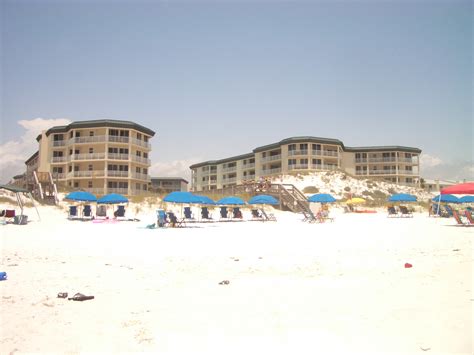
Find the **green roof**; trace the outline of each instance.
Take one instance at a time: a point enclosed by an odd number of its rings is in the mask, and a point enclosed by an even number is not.
[[[124,128],[133,129],[152,136],[156,133],[152,130],[139,124],[129,121],[116,120],[106,119],[97,120],[77,121],[64,126],[56,126],[51,128],[46,131],[46,137],[53,133],[63,133],[67,132],[72,129],[89,128],[103,127]],[[38,135],[37,141],[39,141],[42,135]]]
[[[190,166],[190,169],[198,168],[203,166],[212,165],[222,164],[228,162],[239,160],[255,158],[253,153],[248,153],[243,155],[235,156],[218,160],[212,160],[194,164]]]
[[[26,189],[22,188],[12,185],[0,185],[0,189],[4,189],[13,192],[17,193],[19,192],[26,193],[30,192]]]

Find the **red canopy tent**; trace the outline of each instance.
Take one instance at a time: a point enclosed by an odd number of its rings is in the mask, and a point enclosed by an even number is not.
[[[441,189],[440,193],[443,194],[451,194],[470,195],[474,195],[474,182],[469,182],[465,183],[454,185]]]

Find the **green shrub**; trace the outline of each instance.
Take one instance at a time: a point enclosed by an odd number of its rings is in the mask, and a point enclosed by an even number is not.
[[[303,193],[309,194],[313,193],[311,194],[319,193],[319,188],[318,188],[314,186],[308,186],[303,189]]]

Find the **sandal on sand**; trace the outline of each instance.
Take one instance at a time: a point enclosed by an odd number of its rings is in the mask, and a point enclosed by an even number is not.
[[[80,293],[76,293],[72,298],[68,298],[68,300],[78,301],[82,301],[94,299],[94,296],[86,296]]]

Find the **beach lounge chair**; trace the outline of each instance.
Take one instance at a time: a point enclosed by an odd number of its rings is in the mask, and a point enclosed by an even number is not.
[[[400,209],[401,217],[413,217],[413,215],[411,211],[405,206],[400,206]]]
[[[267,221],[277,221],[275,215],[271,213],[266,213],[263,209],[261,210],[264,220]]]
[[[98,205],[96,209],[96,217],[104,219],[107,217],[107,207],[104,205]]]
[[[184,215],[186,220],[194,220],[194,217],[191,210],[191,207],[184,207]]]
[[[201,217],[203,221],[211,221],[212,219],[212,218],[207,207],[202,207],[201,210]]]
[[[264,216],[260,213],[258,209],[252,209],[251,212],[252,216],[252,220],[262,220],[262,221],[264,220]]]
[[[117,218],[124,218],[125,216],[125,206],[121,205],[119,205],[118,204],[117,209],[114,213],[114,217]]]
[[[472,212],[470,210],[466,209],[465,211],[465,215],[469,223],[469,224],[474,225],[474,220],[472,216]]]
[[[157,223],[158,227],[165,227],[169,222],[167,218],[167,216],[164,210],[160,209],[158,210],[157,211]]]
[[[388,217],[400,217],[400,216],[395,208],[396,207],[391,206],[389,207],[388,208]]]
[[[227,207],[223,206],[224,207],[220,207],[220,219],[227,219],[229,218],[228,215]]]
[[[84,205],[83,210],[83,218],[86,219],[91,219],[93,218],[91,206],[89,205]]]
[[[303,211],[304,218],[303,221],[310,223],[324,223],[324,220],[319,212],[315,215],[311,210],[306,210],[308,211]]]
[[[71,205],[70,207],[69,205],[68,218],[68,219],[73,220],[78,218],[78,213],[77,206]]]
[[[172,227],[183,227],[183,223],[184,225],[185,223],[184,219],[179,220],[176,215],[172,212],[168,212],[169,225]]]
[[[447,206],[446,204],[445,209],[447,213],[447,217],[452,217],[453,215],[453,210],[448,204]]]
[[[234,207],[233,210],[233,218],[236,219],[240,219],[244,218],[242,216],[242,212],[241,212],[239,207]]]
[[[474,224],[470,224],[469,222],[465,223],[462,221],[461,217],[456,210],[453,210],[453,216],[459,226],[464,226],[469,227],[474,226]]]

